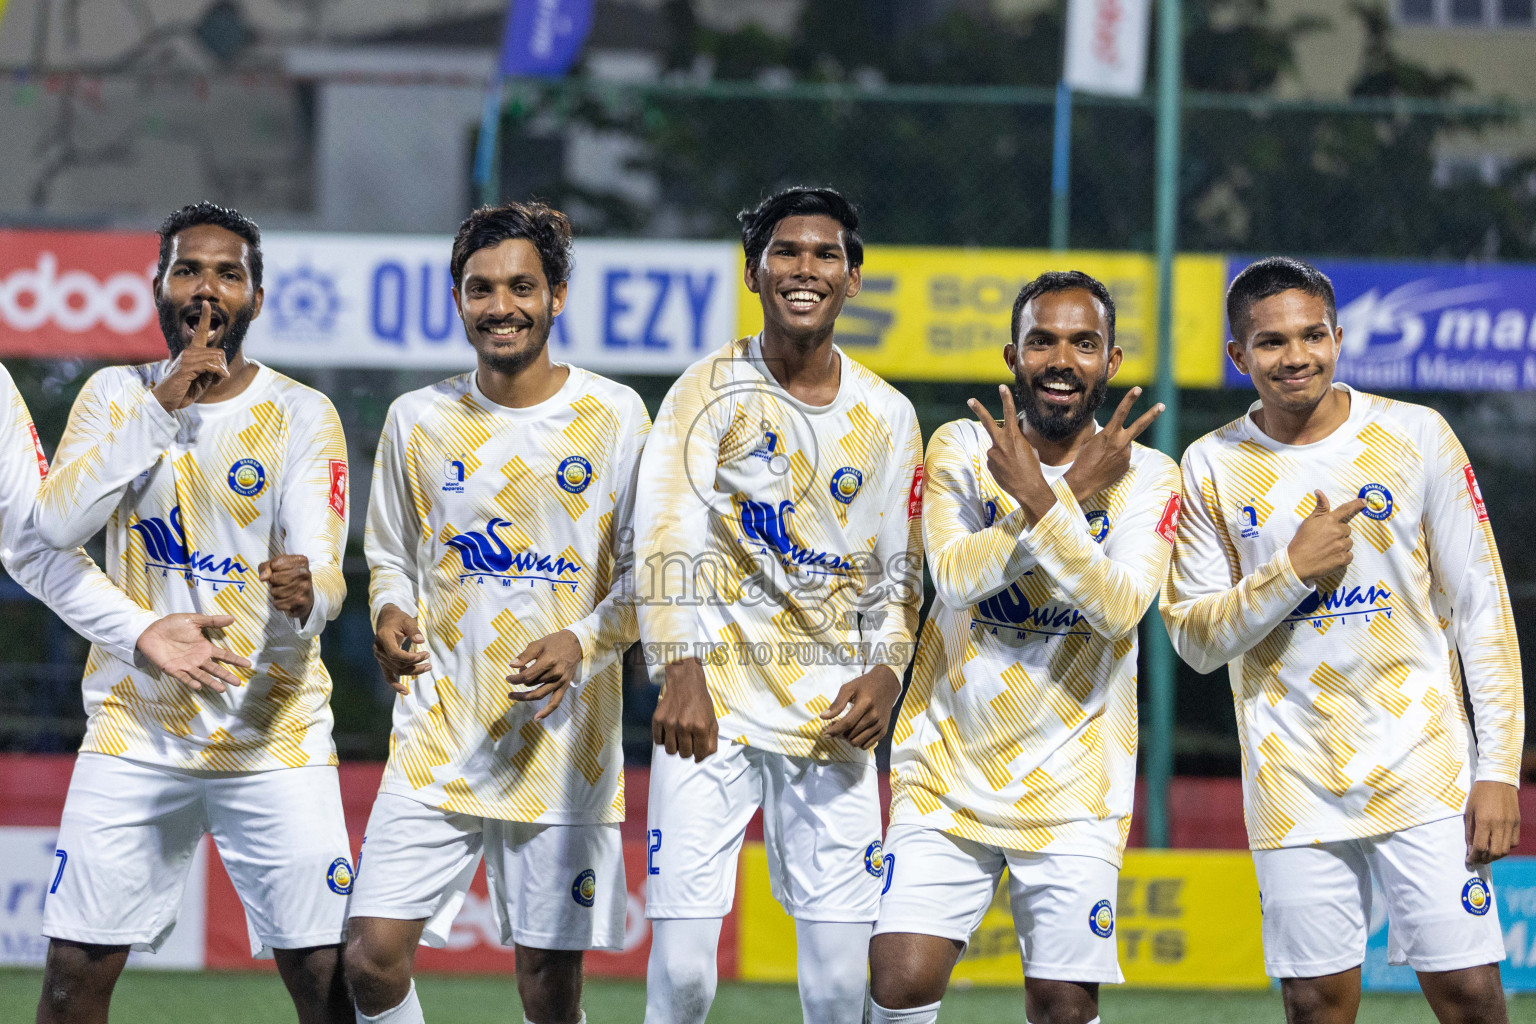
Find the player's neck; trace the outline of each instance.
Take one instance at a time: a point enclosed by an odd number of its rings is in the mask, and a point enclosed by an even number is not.
[[[1022,432],[1035,451],[1042,465],[1059,466],[1070,464],[1075,458],[1079,450],[1097,432],[1097,425],[1091,417],[1081,429],[1070,437],[1060,441],[1047,440],[1025,418],[1021,423]]]
[[[198,400],[197,404],[211,404],[230,400],[240,395],[251,384],[259,369],[259,365],[244,358],[243,351],[237,351],[235,357],[227,362],[229,373],[228,377],[206,391]]]
[[[526,408],[540,404],[555,395],[569,378],[569,366],[552,364],[546,353],[513,374],[495,370],[481,362],[477,368],[476,383],[486,398],[499,405],[511,408]]]
[[[1346,422],[1350,414],[1351,400],[1349,392],[1330,386],[1321,399],[1312,408],[1301,410],[1288,410],[1266,402],[1251,417],[1262,432],[1279,442],[1290,445],[1312,444],[1325,439]]]
[[[786,337],[765,329],[762,336],[762,354],[764,362],[776,381],[795,398],[812,406],[828,405],[835,401],[840,388],[842,368],[840,358],[833,346],[831,332],[807,341]]]

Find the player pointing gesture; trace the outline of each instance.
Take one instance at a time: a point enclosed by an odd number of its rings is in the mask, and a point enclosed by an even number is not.
[[[1278,258],[1254,263],[1235,278],[1228,293],[1229,355],[1260,394],[1249,414],[1194,443],[1182,460],[1186,510],[1161,610],[1177,651],[1201,672],[1228,663],[1243,751],[1245,815],[1261,893],[1266,970],[1280,981],[1289,1019],[1344,1024],[1354,1020],[1369,922],[1372,875],[1386,894],[1390,961],[1410,964],[1440,1021],[1502,1024],[1506,1019],[1497,963],[1506,956],[1486,864],[1508,852],[1519,835],[1516,789],[1523,728],[1521,677],[1512,616],[1491,526],[1463,447],[1437,412],[1352,390],[1332,380],[1341,341],[1331,282],[1300,261]],[[1463,709],[1463,684],[1475,718],[1475,756],[1468,758],[1469,724]]]

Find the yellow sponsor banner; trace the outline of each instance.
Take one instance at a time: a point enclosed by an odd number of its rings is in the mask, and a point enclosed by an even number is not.
[[[1120,877],[1114,926],[1121,968],[1129,985],[1154,988],[1261,989],[1269,986],[1263,967],[1258,893],[1251,857],[1247,852],[1128,850]],[[765,850],[761,843],[747,843],[742,853],[739,893],[739,978],[760,981],[792,981],[795,976],[795,936],[793,922],[778,905],[770,891]],[[1020,985],[1023,979],[1019,945],[1008,901],[1006,876],[953,975],[955,981],[994,985]],[[1086,914],[1081,925],[1091,927]]]
[[[1001,351],[1009,339],[1012,303],[1023,284],[1046,270],[1079,269],[1099,279],[1108,287],[1117,305],[1117,341],[1125,354],[1117,385],[1151,384],[1156,364],[1156,263],[1146,254],[1129,253],[888,246],[866,248],[862,292],[847,304],[838,322],[836,339],[846,352],[882,376],[898,380],[968,381],[1003,380],[1007,377]],[[1218,387],[1222,385],[1225,261],[1221,256],[1187,255],[1178,258],[1175,274],[1175,375],[1183,387]],[[742,285],[738,303],[739,334],[755,334],[763,324],[759,299]]]

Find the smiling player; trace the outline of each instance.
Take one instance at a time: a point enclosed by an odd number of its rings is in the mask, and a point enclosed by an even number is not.
[[[979,402],[970,403],[978,418],[941,425],[929,443],[923,525],[926,551],[937,591],[893,738],[891,824],[885,849],[886,889],[870,950],[871,1020],[879,1024],[932,1024],[955,963],[992,900],[1005,866],[1024,966],[1026,1015],[1035,1024],[1080,1024],[1097,1019],[1098,984],[1121,981],[1114,928],[1118,873],[1130,820],[1136,753],[1136,627],[1157,593],[1168,564],[1178,501],[1178,468],[1164,455],[1131,442],[1162,412],[1158,405],[1127,427],[1123,423],[1140,389],[1132,389],[1103,430],[1093,419],[1123,358],[1115,342],[1115,306],[1103,283],[1076,271],[1046,273],[1023,287],[1013,307],[1012,338],[1002,353],[1015,385],[1002,389],[1004,420],[997,425]]]
[[[866,951],[880,889],[880,813],[872,749],[886,731],[910,649],[921,593],[921,439],[911,402],[833,345],[833,327],[845,301],[858,292],[863,251],[852,206],[832,189],[791,188],[743,213],[744,276],[763,306],[764,332],[732,343],[686,370],[666,395],[643,460],[636,510],[637,608],[654,675],[665,680],[653,723],[647,908],[654,930],[647,979],[647,1024],[703,1022],[713,1000],[721,923],[733,901],[737,860],[747,822],[761,806],[775,896],[796,921],[799,987],[806,1022],[858,1022],[863,1014]]]
[[[411,976],[417,944],[443,945],[482,857],[502,940],[516,945],[516,972],[526,1022],[574,1024],[581,1019],[582,950],[622,947],[627,903],[619,824],[624,816],[620,654],[637,636],[630,591],[633,480],[650,420],[637,393],[601,376],[551,360],[546,342],[566,299],[572,234],[566,216],[540,203],[475,210],[458,231],[450,258],[456,306],[478,361],[476,370],[405,395],[390,407],[376,459],[366,538],[378,660],[398,693],[389,761],[370,819],[350,914],[347,968],[360,1022],[416,1024],[424,1019]]]
[[[1229,355],[1260,395],[1248,414],[1193,444],[1183,458],[1184,515],[1161,609],[1176,650],[1201,672],[1228,663],[1243,753],[1245,815],[1260,887],[1267,972],[1281,981],[1288,1019],[1326,1024],[1351,1023],[1358,1007],[1373,876],[1386,896],[1391,962],[1410,964],[1440,1021],[1499,1024],[1507,1020],[1497,963],[1506,956],[1486,866],[1519,840],[1518,777],[1523,721],[1520,665],[1509,601],[1489,519],[1467,455],[1443,418],[1431,409],[1365,394],[1332,381],[1342,339],[1331,282],[1301,261],[1274,257],[1254,264],[1235,277],[1228,292]],[[1464,691],[1476,719],[1474,738],[1463,709]]]
[[[140,605],[158,612],[219,612],[233,616],[223,642],[252,663],[240,686],[195,689],[148,672],[98,644],[86,665],[87,732],[72,777],[59,837],[61,870],[45,906],[44,933],[51,938],[40,1021],[105,1021],[110,994],[130,948],[156,949],[171,932],[194,847],[210,832],[245,910],[254,955],[274,956],[303,1024],[346,1021],[351,1016],[338,968],[351,866],[331,737],[330,679],[320,657],[319,632],[339,611],[346,590],[340,564],[346,534],[347,464],[341,425],[328,398],[243,356],[243,335],[262,307],[260,239],[255,224],[233,211],[205,203],[180,209],[163,223],[156,291],[160,322],[172,357],[158,364],[106,368],[92,376],[75,402],[55,465],[38,498],[37,528],[54,547],[73,548],[106,527],[107,572]]]

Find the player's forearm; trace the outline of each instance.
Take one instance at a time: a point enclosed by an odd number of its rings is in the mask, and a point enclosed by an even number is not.
[[[972,533],[958,526],[950,535],[929,545],[929,566],[937,594],[951,607],[959,609],[968,608],[1006,589],[1035,564],[1035,558],[1028,545],[1021,542],[1019,536],[1025,528],[1023,511],[1017,509],[985,529]],[[935,539],[931,530],[930,541]]]
[[[155,613],[139,606],[117,587],[81,549],[57,550],[43,544],[35,538],[5,552],[5,568],[22,587],[46,605],[75,632],[128,664],[133,664],[138,637],[158,619]]]
[[[1276,628],[1312,590],[1295,575],[1286,551],[1282,549],[1274,558],[1231,588],[1194,597],[1184,597],[1185,587],[1176,570],[1168,576],[1159,609],[1175,650],[1197,671],[1210,672],[1249,651]]]

